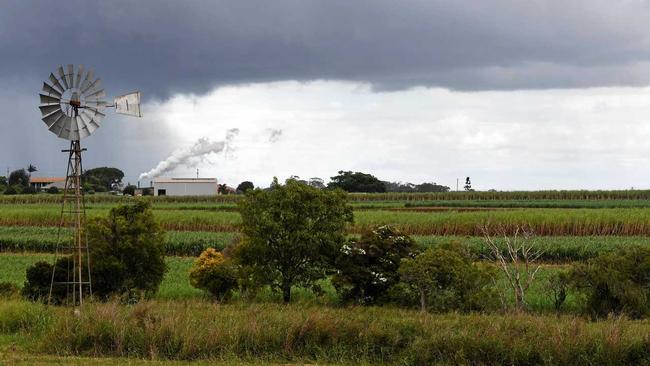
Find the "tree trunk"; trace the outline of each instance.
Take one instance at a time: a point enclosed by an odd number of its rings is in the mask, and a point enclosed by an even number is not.
[[[287,281],[288,280],[283,280],[282,286],[283,300],[285,304],[286,304],[290,303],[291,299],[291,282]]]
[[[427,311],[426,298],[426,294],[423,288],[420,288],[420,298],[421,312],[425,312]]]

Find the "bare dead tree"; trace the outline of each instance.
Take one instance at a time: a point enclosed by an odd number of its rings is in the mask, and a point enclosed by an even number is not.
[[[534,281],[541,266],[534,264],[544,252],[535,248],[534,236],[531,230],[519,225],[516,226],[512,235],[508,235],[508,233],[503,226],[499,227],[495,230],[490,230],[489,225],[485,225],[480,228],[484,237],[484,241],[489,248],[492,256],[491,258],[504,274],[507,280],[508,287],[513,291],[515,302],[515,310],[519,312],[523,311],[527,305],[525,298],[526,292]],[[502,240],[497,240],[495,234],[502,238]]]

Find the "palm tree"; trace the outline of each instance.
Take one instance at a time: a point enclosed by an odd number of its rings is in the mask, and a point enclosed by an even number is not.
[[[36,172],[37,170],[36,166],[35,166],[31,164],[30,163],[27,169],[28,173],[29,172],[31,178],[31,173]]]

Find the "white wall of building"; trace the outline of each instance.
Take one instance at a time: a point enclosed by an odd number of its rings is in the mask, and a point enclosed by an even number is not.
[[[161,195],[174,196],[187,196],[210,195],[217,195],[217,180],[213,178],[160,178],[153,181],[154,195],[157,196]]]

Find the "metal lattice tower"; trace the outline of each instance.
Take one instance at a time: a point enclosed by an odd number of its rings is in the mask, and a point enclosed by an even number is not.
[[[60,221],[57,240],[57,245],[48,299],[48,303],[51,303],[53,290],[55,285],[65,285],[67,297],[70,306],[83,305],[84,295],[92,296],[92,287],[88,239],[85,231],[86,219],[85,203],[81,178],[83,170],[82,152],[87,150],[82,148],[78,139],[70,142],[70,149],[61,151],[68,153],[68,163],[62,203]],[[60,255],[65,255],[72,258],[72,268],[67,268],[67,276],[66,281],[55,281],[56,271],[56,262]],[[73,239],[65,246],[61,247],[61,229],[71,226],[73,230]]]
[[[83,306],[84,297],[92,294],[91,268],[88,241],[86,231],[86,216],[83,189],[82,175],[83,171],[81,139],[88,137],[99,127],[105,115],[104,110],[108,107],[115,108],[117,113],[138,117],[142,117],[140,109],[140,92],[135,92],[116,97],[110,106],[103,99],[106,95],[100,78],[95,78],[92,70],[85,70],[81,64],[76,68],[70,63],[65,69],[61,66],[44,82],[40,94],[40,109],[43,121],[49,130],[60,138],[70,141],[70,149],[61,151],[68,153],[68,164],[65,182],[56,252],[47,303],[52,303],[53,292],[61,286],[66,288],[66,302],[73,306]],[[65,280],[58,280],[56,264],[61,255],[69,256]],[[69,241],[63,240],[62,230],[68,227],[73,227],[73,238]]]

